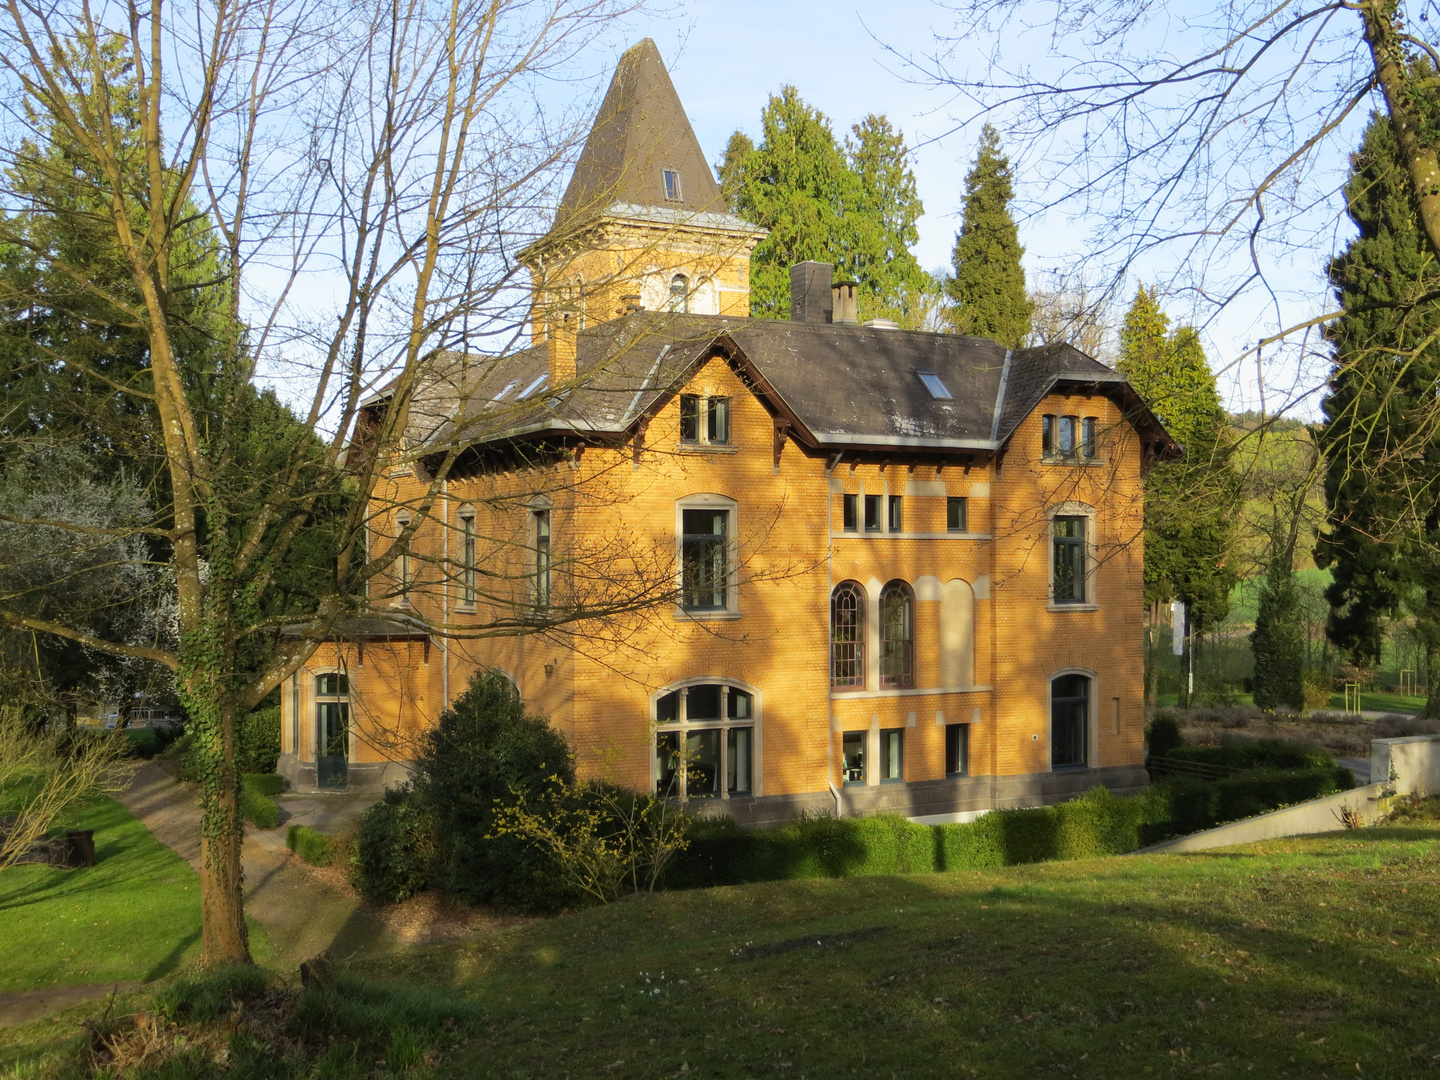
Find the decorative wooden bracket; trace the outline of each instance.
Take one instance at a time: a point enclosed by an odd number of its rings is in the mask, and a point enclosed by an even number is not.
[[[776,421],[774,429],[774,438],[773,461],[774,468],[778,471],[782,452],[789,436],[790,426],[788,422]]]
[[[646,435],[648,429],[649,417],[645,416],[640,418],[637,424],[632,448],[633,462],[638,467]]]

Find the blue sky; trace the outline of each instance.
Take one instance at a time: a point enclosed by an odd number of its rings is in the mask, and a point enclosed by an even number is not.
[[[954,16],[936,4],[910,1],[861,7],[793,0],[763,3],[752,0],[691,0],[669,16],[632,19],[624,34],[627,44],[649,35],[658,43],[708,159],[713,163],[737,126],[756,136],[760,112],[768,95],[787,82],[830,118],[838,135],[869,112],[886,113],[916,148],[913,164],[925,210],[916,254],[927,269],[947,265],[957,226],[964,178],[979,135],[979,122],[960,123],[956,114],[964,107],[948,93],[910,79],[895,52],[923,54],[934,49],[935,34],[956,35]],[[1235,365],[1234,360],[1259,337],[1317,313],[1327,300],[1320,270],[1327,253],[1311,247],[1276,262],[1272,282],[1283,286],[1280,298],[1254,289],[1205,330],[1212,366],[1224,370],[1219,387],[1233,409],[1253,407],[1259,402],[1254,359]],[[1032,280],[1047,265],[1072,264],[1085,258],[1087,224],[1053,210],[1042,218],[1020,218],[1021,242],[1027,246],[1026,265]],[[1265,367],[1267,406],[1298,397],[1323,382],[1323,353],[1302,358],[1272,350]],[[984,41],[965,45],[962,38],[951,67],[982,70]],[[1299,416],[1315,416],[1315,395],[1295,407]],[[1184,321],[1189,315],[1180,299],[1169,305],[1171,316]],[[1039,43],[1044,44],[1044,5],[1036,4]],[[1025,196],[1026,173],[1023,160],[1017,160],[1017,182]],[[1343,156],[1331,161],[1336,185],[1340,181]],[[1331,242],[1344,242],[1343,222]],[[1154,33],[1170,33],[1163,21]]]

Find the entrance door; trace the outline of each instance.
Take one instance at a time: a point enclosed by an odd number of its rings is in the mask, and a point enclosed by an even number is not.
[[[317,780],[319,787],[344,789],[348,783],[349,704],[344,702],[323,702],[318,705],[319,730],[318,735]]]

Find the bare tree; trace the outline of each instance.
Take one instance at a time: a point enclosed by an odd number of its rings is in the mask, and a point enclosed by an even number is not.
[[[495,366],[527,338],[530,314],[512,253],[539,230],[555,168],[575,145],[581,113],[546,107],[547,88],[576,78],[583,52],[628,7],[627,0],[488,0],[479,4],[377,0],[343,7],[311,0],[237,0],[149,5],[7,0],[0,25],[10,127],[6,164],[84,187],[82,214],[97,243],[110,246],[122,271],[114,281],[95,276],[77,253],[45,251],[52,270],[102,309],[110,325],[139,335],[143,358],[124,378],[80,350],[58,353],[35,337],[33,363],[77,377],[134,406],[109,431],[132,425],[154,433],[149,518],[110,529],[61,513],[34,526],[96,535],[91,545],[139,538],[168,576],[176,598],[174,643],[125,641],[9,603],[0,608],[7,623],[171,669],[202,759],[203,953],[206,963],[246,963],[235,759],[236,719],[299,667],[340,620],[363,606],[366,581],[387,573],[429,516],[468,433],[458,432],[432,455],[406,532],[372,560],[363,551],[372,496],[413,429],[412,404],[444,358],[463,353]],[[26,220],[64,211],[31,192],[13,199],[5,240],[34,245]],[[363,404],[382,386],[389,406],[368,412],[364,438],[354,439]],[[281,387],[295,415],[256,390],[261,379]],[[40,149],[58,139],[66,151],[57,162]],[[207,297],[203,320],[184,301]],[[504,425],[503,410],[489,410],[485,424]],[[42,421],[31,436],[53,435]]]
[[[1328,252],[1344,205],[1336,196],[1339,166],[1356,143],[1371,105],[1384,107],[1402,148],[1418,213],[1433,249],[1440,255],[1440,128],[1428,105],[1435,95],[1436,49],[1422,37],[1440,11],[1433,0],[1340,0],[1336,2],[1219,4],[1187,12],[1134,0],[1105,5],[1076,0],[1045,9],[1054,22],[1027,24],[1030,8],[1016,0],[972,0],[952,6],[965,35],[941,40],[938,52],[912,63],[919,76],[953,88],[981,114],[998,116],[1042,193],[1034,209],[1066,209],[1095,222],[1086,260],[1092,273],[1104,267],[1113,291],[1138,261],[1152,278],[1160,267],[1174,268],[1168,286],[1189,288],[1202,314],[1214,314],[1248,290],[1273,288],[1278,264],[1312,249],[1316,265]],[[977,26],[995,35],[992,61],[977,71],[957,69],[957,46],[973,40]],[[1010,62],[1008,47],[1026,51],[1024,63]],[[1048,43],[1048,56],[1032,60],[1041,41]]]

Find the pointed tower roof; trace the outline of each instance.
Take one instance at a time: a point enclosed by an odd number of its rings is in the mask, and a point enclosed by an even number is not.
[[[623,54],[556,215],[555,231],[609,210],[614,205],[681,212],[726,214],[725,204],[654,41],[648,37]],[[678,175],[678,191],[673,177],[667,189],[666,171]]]

